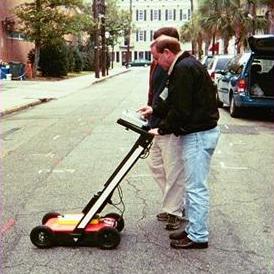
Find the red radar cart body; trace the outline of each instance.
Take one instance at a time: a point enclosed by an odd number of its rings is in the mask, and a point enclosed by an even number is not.
[[[134,131],[140,135],[134,145],[104,185],[103,190],[95,194],[80,214],[62,214],[54,212],[47,213],[42,219],[42,224],[32,229],[30,237],[32,243],[39,248],[49,248],[55,246],[97,246],[103,249],[114,249],[120,244],[120,233],[124,227],[124,220],[122,215],[117,213],[110,213],[103,216],[99,216],[100,212],[104,209],[107,204],[112,204],[111,198],[114,191],[139,158],[146,155],[152,142],[153,136],[140,126],[139,126],[124,119],[120,119],[116,122],[128,129]]]

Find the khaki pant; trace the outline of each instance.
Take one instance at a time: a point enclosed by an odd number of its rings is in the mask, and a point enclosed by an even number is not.
[[[162,206],[162,212],[164,212],[175,215],[181,217],[182,213],[184,197],[184,186],[181,182],[182,174],[182,169],[174,170],[174,166],[176,166],[180,160],[181,156],[181,152],[178,147],[179,138],[172,134],[168,135],[155,136],[153,142],[150,152],[149,166],[153,177],[159,186],[161,191],[163,195]]]

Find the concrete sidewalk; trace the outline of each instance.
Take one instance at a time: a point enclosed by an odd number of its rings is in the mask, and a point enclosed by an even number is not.
[[[10,81],[0,80],[0,117],[26,108],[50,101],[50,100],[55,99],[66,96],[70,94],[89,87],[93,84],[103,81],[112,77],[130,71],[124,67],[118,67],[113,69],[109,70],[109,75],[105,77],[95,78],[94,72],[88,75],[76,77],[64,80],[56,81]]]

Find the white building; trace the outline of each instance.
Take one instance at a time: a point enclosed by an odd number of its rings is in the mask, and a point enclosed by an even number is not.
[[[150,49],[150,44],[153,39],[153,35],[156,30],[162,27],[176,27],[179,32],[180,27],[190,19],[191,15],[191,7],[190,0],[119,0],[118,5],[121,9],[130,11],[130,4],[132,8],[132,27],[133,25],[130,41],[130,59],[132,60],[145,58],[146,59],[151,60]],[[124,63],[126,59],[127,46],[123,38],[123,41],[115,47],[115,62],[120,63]],[[183,50],[191,50],[191,46],[189,42],[182,45]]]

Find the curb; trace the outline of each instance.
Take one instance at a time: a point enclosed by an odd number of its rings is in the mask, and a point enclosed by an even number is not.
[[[102,82],[106,80],[114,77],[128,72],[132,70],[127,69],[127,70],[119,72],[115,74],[106,76],[104,78],[98,79],[94,81],[93,81],[91,85],[96,84]]]
[[[45,103],[46,103],[56,98],[41,98],[37,100],[30,103],[19,106],[16,106],[10,109],[6,110],[0,112],[0,117],[6,116],[6,115],[29,108],[35,106]],[[119,75],[122,74],[126,73],[130,71],[128,68],[127,70],[119,72],[116,73],[116,74],[105,76],[104,78],[98,79],[92,82],[91,85],[96,84],[102,82]]]
[[[42,98],[35,101],[34,101],[30,103],[24,105],[18,106],[16,106],[10,109],[0,112],[0,117],[2,117],[9,114],[22,110],[38,105],[49,102],[50,101],[54,99],[55,98]]]

